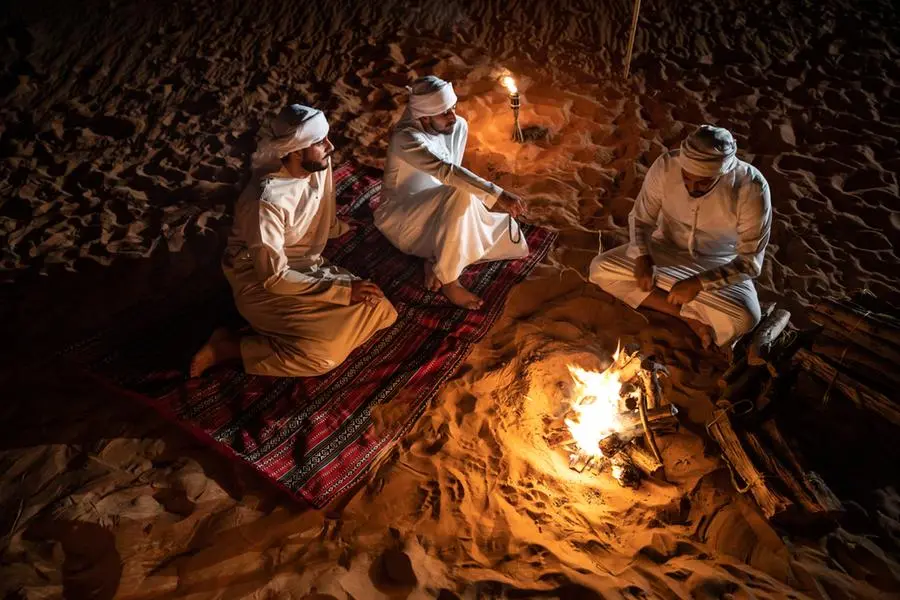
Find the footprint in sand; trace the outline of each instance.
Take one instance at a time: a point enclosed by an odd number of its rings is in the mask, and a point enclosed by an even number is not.
[[[369,576],[376,589],[393,597],[404,597],[413,591],[418,582],[412,563],[408,555],[399,549],[388,549],[373,562],[369,570]]]
[[[434,520],[438,519],[440,515],[440,500],[441,498],[440,485],[437,481],[430,480],[418,489],[419,497],[419,506],[415,513],[418,520],[425,518],[430,514],[430,518]]]
[[[447,475],[447,483],[444,490],[454,505],[459,505],[465,497],[465,489],[463,484],[459,479],[452,475]]]

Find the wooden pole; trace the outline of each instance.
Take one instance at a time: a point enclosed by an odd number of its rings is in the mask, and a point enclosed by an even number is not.
[[[624,78],[627,79],[630,73],[630,65],[632,56],[633,46],[635,38],[639,15],[640,7],[640,0],[634,0],[632,20],[625,61],[624,74]]]

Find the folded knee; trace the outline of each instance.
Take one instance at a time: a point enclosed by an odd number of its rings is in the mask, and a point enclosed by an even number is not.
[[[618,270],[610,257],[605,257],[601,255],[595,258],[591,265],[589,277],[590,281],[598,286],[605,291],[609,292],[612,286],[621,282],[623,278],[619,268]]]
[[[742,335],[751,331],[759,324],[761,317],[760,308],[757,306],[745,306],[736,319],[735,326],[735,331],[736,335]]]

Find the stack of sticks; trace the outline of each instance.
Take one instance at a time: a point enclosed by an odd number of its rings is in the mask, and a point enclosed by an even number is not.
[[[844,510],[841,503],[818,474],[808,469],[802,455],[780,430],[775,418],[779,405],[794,392],[795,375],[800,369],[825,381],[831,393],[841,393],[863,409],[875,412],[888,421],[900,425],[900,409],[887,395],[888,386],[900,384],[900,374],[891,366],[900,360],[900,320],[887,315],[874,313],[848,301],[826,300],[815,306],[812,317],[820,328],[801,332],[790,326],[790,312],[769,306],[758,327],[736,345],[731,364],[719,380],[720,393],[714,417],[707,425],[708,431],[719,445],[738,489],[750,493],[766,517],[772,520],[791,520],[797,517],[834,519]]]
[[[578,447],[572,439],[563,444],[570,452],[569,467],[578,472],[588,471],[597,474],[609,468],[617,481],[624,487],[638,487],[644,477],[665,478],[663,462],[656,441],[656,435],[678,431],[677,408],[665,400],[659,378],[668,371],[655,357],[643,357],[635,347],[625,346],[609,370],[617,373],[622,384],[620,399],[626,408],[620,414],[620,429],[599,441],[598,452],[586,452]],[[631,409],[627,408],[629,403],[636,405]]]
[[[900,426],[900,403],[892,393],[900,384],[900,318],[886,313],[867,309],[852,300],[824,300],[815,306],[811,319],[822,327],[809,350],[799,350],[796,355],[796,363],[807,372],[827,382],[830,393],[837,392],[846,397],[861,409],[873,412],[888,422]]]

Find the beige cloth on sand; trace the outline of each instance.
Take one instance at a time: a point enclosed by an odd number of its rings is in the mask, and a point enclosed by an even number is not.
[[[321,255],[329,239],[338,237],[347,231],[347,226],[337,219],[330,158],[328,168],[305,179],[293,178],[284,170],[261,177],[256,175],[240,197],[236,210],[235,222],[223,263],[224,271],[233,291],[238,310],[257,333],[241,338],[241,354],[246,373],[274,376],[312,376],[325,373],[340,365],[353,350],[365,342],[376,332],[393,324],[398,314],[387,298],[380,299],[373,307],[366,303],[350,304],[351,282],[358,278],[348,271],[327,262]]]

